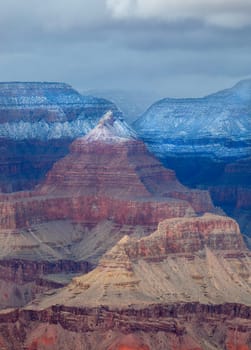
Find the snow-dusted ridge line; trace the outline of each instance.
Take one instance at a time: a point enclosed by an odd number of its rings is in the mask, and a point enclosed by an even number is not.
[[[70,121],[49,123],[43,120],[38,122],[30,123],[31,122],[22,121],[14,123],[8,123],[0,124],[0,138],[7,138],[17,140],[33,139],[44,140],[65,138],[69,138],[73,139],[84,135],[91,130],[94,126],[92,122],[88,120],[76,119],[75,121],[69,122]]]
[[[218,157],[241,156],[250,156],[251,138],[251,79],[237,83],[234,87],[207,96],[203,98],[174,99],[170,98],[163,99],[154,103],[133,125],[133,126],[142,139],[147,143],[150,150],[162,157],[172,153],[177,154],[186,153],[193,154],[206,154]]]
[[[107,143],[125,142],[131,140],[135,140],[138,138],[136,133],[123,119],[119,118],[115,118],[112,111],[108,111],[101,119],[95,128],[88,133],[84,138],[86,142],[101,141]]]
[[[36,122],[21,121],[13,123],[6,123],[0,124],[0,138],[8,138],[17,140],[32,139],[44,140],[66,138],[76,139],[85,135],[86,140],[93,141],[98,140],[108,142],[120,142],[137,139],[137,135],[131,127],[120,117],[115,118],[113,112],[109,110],[99,122],[96,127],[96,119],[87,118],[84,114],[72,121],[59,121],[50,123],[43,120]]]
[[[42,140],[65,138],[70,138],[72,139],[83,136],[95,126],[104,113],[111,109],[118,119],[122,114],[112,102],[102,98],[97,98],[93,96],[83,96],[75,90],[69,85],[64,83],[46,82],[11,82],[9,83],[0,83],[0,138],[7,138],[17,140],[35,139]]]

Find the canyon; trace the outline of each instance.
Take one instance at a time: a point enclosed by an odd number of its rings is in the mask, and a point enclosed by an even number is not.
[[[149,349],[172,350],[250,349],[251,343],[251,318],[250,281],[251,253],[245,246],[237,224],[233,219],[212,214],[207,214],[198,218],[167,219],[160,223],[156,232],[141,238],[125,236],[99,260],[97,267],[87,274],[75,278],[65,287],[49,291],[21,309],[8,309],[0,312],[0,339],[2,348],[7,350],[26,349],[64,349],[151,350]]]
[[[90,110],[78,120],[78,111],[74,115],[72,107],[83,103],[82,98],[68,86],[52,83],[45,88],[45,83],[35,83],[27,93],[27,84],[19,84],[18,88],[24,91],[21,99],[8,98],[6,104],[20,104],[22,111],[34,101],[34,114],[24,117],[22,123],[31,123],[34,131],[40,121],[37,106],[40,102],[45,112],[41,123],[48,123],[50,131],[46,133],[38,131],[36,142],[31,141],[29,134],[25,141],[35,145],[37,141],[52,148],[47,148],[48,155],[58,141],[58,153],[51,155],[52,164],[38,179],[28,186],[21,173],[23,191],[13,192],[14,186],[9,188],[11,193],[1,192],[0,200],[0,348],[4,350],[81,350],[223,350],[249,350],[251,346],[251,254],[245,243],[239,224],[213,203],[229,209],[234,202],[234,211],[249,211],[249,162],[246,157],[237,157],[227,161],[221,174],[223,187],[216,182],[192,189],[184,185],[178,180],[175,171],[165,167],[149,150],[133,129],[124,121],[119,111],[107,101],[101,106],[100,101],[90,97]],[[67,146],[62,152],[61,141],[66,140],[61,123],[74,123],[77,117],[78,123],[77,134],[67,138]],[[18,147],[18,131],[15,137],[9,135],[12,144]],[[20,123],[20,115],[13,113],[13,123]],[[54,102],[61,105],[61,111],[52,108]],[[12,119],[3,113],[3,124]],[[53,133],[58,127],[60,131],[58,138]],[[98,121],[102,108],[104,116]],[[38,154],[34,154],[34,159],[38,159]],[[93,107],[96,102],[98,111]]]

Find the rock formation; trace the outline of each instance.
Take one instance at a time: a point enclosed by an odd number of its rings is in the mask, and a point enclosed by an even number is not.
[[[178,99],[174,99],[166,98],[155,103],[133,124],[138,133],[144,140],[149,142],[149,146],[152,151],[161,158],[166,158],[167,154],[174,155],[200,156],[223,159],[226,158],[242,158],[250,155],[251,124],[250,117],[251,111],[250,107],[251,95],[251,80],[246,80],[238,83],[232,88],[202,98]]]
[[[68,155],[56,163],[48,174],[43,184],[37,187],[34,192],[25,192],[9,195],[2,195],[0,204],[1,210],[1,229],[16,229],[29,226],[33,224],[55,220],[71,219],[75,221],[90,224],[94,224],[108,218],[120,224],[141,225],[155,225],[163,218],[191,215],[202,212],[214,210],[210,197],[207,191],[190,190],[179,183],[173,171],[164,168],[159,161],[150,154],[143,143],[137,139],[134,133],[122,120],[114,118],[110,111],[89,134],[84,137],[73,142]]]
[[[186,185],[210,190],[215,205],[220,206],[230,215],[237,219],[244,233],[251,236],[251,231],[242,218],[247,216],[246,210],[250,211],[251,207],[250,193],[251,189],[251,178],[250,174],[251,164],[250,156],[251,152],[251,80],[244,80],[229,89],[202,98],[192,99],[164,99],[153,104],[133,125],[140,136],[146,142],[149,149],[169,167],[175,170],[179,179]]]
[[[191,190],[182,185],[177,179],[174,171],[166,169],[146,148],[133,131],[121,118],[115,118],[112,112],[108,112],[91,132],[72,143],[69,154],[54,164],[44,180],[34,191],[0,195],[0,244],[0,273],[2,293],[0,297],[0,306],[5,309],[0,312],[0,348],[7,350],[59,350],[100,350],[204,350],[235,349],[248,350],[251,344],[250,310],[251,306],[251,255],[244,243],[237,223],[228,217],[218,215],[207,191]]]
[[[71,350],[75,349],[144,350],[188,350],[251,349],[251,326],[250,322],[251,306],[250,294],[251,290],[250,280],[251,254],[245,247],[237,224],[231,219],[208,214],[197,218],[169,219],[160,223],[157,231],[146,237],[137,239],[126,236],[101,259],[96,269],[86,275],[76,278],[66,287],[61,290],[42,297],[22,310],[5,311],[0,313],[0,324],[1,344],[4,349],[19,349],[20,345],[29,349],[45,349],[49,346],[53,350],[60,349]],[[66,339],[72,340],[65,344]]]
[[[61,83],[28,83],[17,82],[13,83],[0,83],[0,147],[1,151],[0,160],[0,167],[1,171],[0,180],[0,191],[7,192],[33,188],[44,176],[51,167],[54,162],[68,153],[68,146],[75,138],[83,135],[96,125],[97,122],[106,111],[111,110],[119,117],[121,114],[115,105],[104,99],[95,98],[90,96],[82,96],[68,85]]]
[[[209,195],[207,191],[190,190],[179,183],[173,171],[164,168],[147,150],[144,144],[138,140],[134,131],[120,118],[116,118],[109,111],[94,129],[84,137],[73,142],[70,148],[70,153],[55,164],[43,183],[37,187],[35,191],[0,195],[0,225],[2,240],[1,258],[10,262],[10,266],[5,266],[6,275],[10,275],[11,268],[11,259],[16,259],[18,264],[29,266],[30,262],[39,261],[41,266],[33,276],[38,280],[48,280],[42,268],[47,260],[57,265],[62,261],[69,261],[73,273],[89,270],[85,263],[95,264],[103,253],[117,242],[126,233],[130,235],[146,234],[155,229],[160,220],[175,217],[193,216],[197,213],[216,210],[213,206]],[[23,278],[20,282],[19,295],[24,289],[21,285],[29,282]],[[2,300],[2,305],[9,305],[11,298]],[[16,275],[12,275],[12,283],[15,283]],[[62,268],[62,274],[68,268]],[[105,232],[101,234],[102,226]],[[9,286],[10,291],[15,287]],[[28,300],[20,297],[21,301]],[[8,293],[11,297],[14,292]],[[90,239],[93,232],[94,238]],[[76,261],[81,265],[76,265]]]

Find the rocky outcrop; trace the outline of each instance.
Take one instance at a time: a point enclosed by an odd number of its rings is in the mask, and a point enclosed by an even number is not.
[[[101,259],[97,268],[86,275],[76,278],[66,287],[59,291],[54,290],[42,296],[24,309],[14,310],[7,310],[0,312],[0,343],[3,349],[10,350],[21,349],[45,349],[49,346],[53,350],[103,349],[158,350],[199,349],[203,350],[236,349],[248,350],[251,344],[250,309],[250,270],[251,257],[249,252],[245,250],[237,224],[229,218],[210,215],[198,218],[170,219],[160,223],[158,230],[150,236],[136,240],[125,237]],[[54,265],[50,271],[58,271],[58,266]]]
[[[175,156],[180,155],[207,157],[222,159],[226,158],[235,159],[242,158],[250,155],[251,126],[250,122],[251,80],[246,80],[238,83],[232,88],[202,98],[186,99],[173,99],[167,98],[159,101],[154,104],[133,124],[138,133],[147,142],[150,149],[161,158],[165,159],[167,155],[171,155]]]
[[[0,314],[0,339],[2,348],[7,350],[26,349],[32,350],[37,349],[47,349],[78,350],[82,348],[93,350],[107,349],[112,350],[179,350],[192,350],[196,349],[205,350],[234,349],[249,350],[251,342],[250,308],[239,304],[211,305],[205,305],[197,303],[167,305],[161,304],[140,309],[113,309],[102,306],[94,309],[88,308],[70,308],[62,306],[55,306],[49,309],[40,311],[36,310],[9,311]]]
[[[42,296],[24,309],[14,310],[7,310],[0,312],[0,343],[3,349],[43,349],[70,349],[149,350],[190,350],[249,349],[251,344],[250,305],[250,273],[251,256],[244,246],[238,226],[232,219],[208,214],[202,217],[171,219],[161,222],[157,231],[146,237],[137,239],[126,236],[101,259],[97,268],[85,275],[73,279],[72,283],[58,291],[54,291]]]
[[[88,135],[73,142],[68,155],[56,163],[48,174],[44,182],[33,191],[0,195],[0,214],[1,243],[0,258],[5,259],[15,259],[15,265],[19,271],[23,269],[23,260],[27,260],[27,266],[36,266],[35,261],[47,261],[51,264],[55,263],[59,265],[63,259],[68,261],[58,274],[68,274],[71,269],[70,259],[77,261],[87,261],[97,263],[99,257],[114,245],[126,233],[130,235],[141,229],[141,235],[146,234],[155,229],[160,220],[176,217],[193,216],[201,212],[214,210],[209,194],[205,191],[191,191],[179,183],[173,171],[164,168],[147,150],[144,144],[138,140],[134,131],[120,118],[115,118],[110,111]],[[99,231],[89,246],[88,237],[101,223],[109,221],[111,227],[106,227],[105,235]],[[37,274],[32,268],[28,268],[27,273],[28,277],[32,279]],[[10,279],[11,283],[15,282],[19,275],[14,273]],[[44,279],[46,272],[42,269],[39,276],[39,280]],[[23,277],[23,282],[27,285],[31,282]],[[103,238],[107,240],[106,244],[100,242]],[[53,232],[53,237],[49,236],[48,232]],[[111,232],[112,238],[106,238]],[[7,268],[6,273],[11,275]],[[83,250],[77,248],[78,244]]]
[[[140,136],[146,143],[149,149],[167,166],[175,170],[179,179],[186,185],[209,190],[215,205],[222,207],[229,215],[235,212],[234,218],[238,220],[242,231],[247,235],[251,236],[251,231],[242,225],[244,212],[235,210],[251,210],[251,199],[250,195],[251,187],[251,161],[250,157],[251,151],[251,128],[250,121],[251,111],[250,107],[251,95],[251,80],[246,80],[238,83],[232,88],[202,98],[192,99],[164,99],[153,104],[133,125]]]
[[[25,305],[35,298],[37,296],[50,290],[62,287],[70,282],[70,277],[79,273],[86,273],[90,268],[87,262],[81,261],[64,260],[50,261],[33,261],[8,258],[10,259],[0,260],[0,278],[1,282],[0,291],[0,307],[1,309],[9,307],[20,307]],[[69,277],[62,278],[65,274]]]
[[[0,160],[0,167],[1,171],[0,180],[0,190],[3,192],[11,192],[26,189],[31,189],[41,180],[56,161],[68,153],[68,146],[75,138],[83,135],[94,127],[103,114],[108,110],[112,110],[118,118],[121,114],[115,105],[105,99],[95,98],[91,96],[82,96],[69,85],[61,83],[26,83],[16,82],[14,83],[0,83],[0,147],[1,151]]]
[[[138,239],[126,236],[101,258],[96,268],[86,275],[75,278],[71,284],[56,296],[44,301],[44,307],[54,304],[58,297],[64,299],[66,306],[81,305],[88,299],[88,305],[128,305],[132,304],[141,305],[145,303],[155,303],[159,301],[170,303],[181,301],[199,301],[206,303],[242,302],[249,304],[251,288],[250,282],[251,260],[251,255],[245,246],[237,223],[229,218],[208,214],[201,217],[168,219],[160,223],[157,231],[145,237]]]
[[[164,259],[170,254],[182,254],[187,253],[194,254],[206,248],[216,251],[219,250],[232,250],[237,251],[236,257],[240,252],[246,249],[237,223],[233,220],[227,217],[211,215],[205,215],[198,218],[188,218],[170,219],[162,221],[158,226],[158,230],[150,236],[146,237],[134,242],[129,242],[129,244],[125,246],[125,250],[130,258],[136,258],[143,257],[150,260],[159,258],[159,262]]]
[[[112,113],[107,113],[95,129],[86,136],[73,142],[69,155],[56,163],[48,174],[45,181],[34,192],[9,195],[2,195],[0,206],[2,215],[0,225],[1,229],[15,229],[53,220],[69,219],[88,224],[94,224],[108,218],[120,224],[139,225],[156,225],[161,220],[172,217],[182,217],[187,215],[214,210],[209,194],[205,191],[190,190],[179,183],[173,171],[164,168],[159,161],[150,154],[143,143],[137,139],[135,133],[121,120],[115,119]]]

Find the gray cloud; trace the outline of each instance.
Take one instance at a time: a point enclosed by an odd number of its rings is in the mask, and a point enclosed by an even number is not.
[[[132,1],[114,0],[40,0],[9,0],[1,5],[0,20],[0,66],[1,80],[52,80],[67,81],[82,90],[89,88],[123,88],[133,90],[153,90],[163,96],[202,95],[219,88],[225,87],[239,79],[251,75],[251,43],[250,0],[229,0],[226,5],[226,0],[186,0],[185,5],[183,0],[137,0]]]
[[[159,18],[170,22],[182,19],[199,19],[206,23],[224,27],[236,28],[245,26],[251,24],[251,4],[249,0],[228,0],[227,2],[224,0],[185,0],[187,1],[179,0],[107,0],[107,6],[111,11],[115,18],[125,18],[129,17],[142,18]]]

